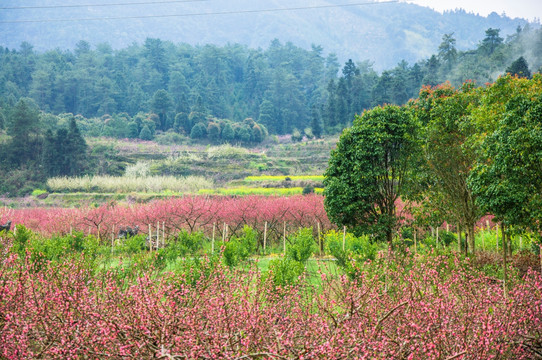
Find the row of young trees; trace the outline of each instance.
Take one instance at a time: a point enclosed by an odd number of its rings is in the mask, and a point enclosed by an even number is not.
[[[31,44],[22,43],[19,50],[0,48],[0,113],[6,112],[22,97],[31,97],[43,111],[55,114],[70,113],[89,118],[114,117],[118,114],[132,118],[139,113],[154,113],[153,125],[157,131],[171,130],[189,135],[197,123],[209,124],[208,118],[228,119],[236,124],[250,117],[265,127],[272,134],[290,134],[296,129],[302,132],[309,127],[316,136],[325,133],[336,133],[352,123],[354,115],[374,106],[389,103],[400,105],[415,97],[423,85],[434,86],[447,80],[457,87],[469,78],[479,83],[491,82],[522,55],[526,72],[530,61],[533,71],[542,65],[542,30],[527,27],[506,39],[500,37],[498,29],[488,29],[483,39],[474,50],[458,51],[453,33],[444,35],[437,54],[413,64],[402,61],[394,68],[378,74],[369,61],[355,62],[349,59],[342,68],[335,54],[324,55],[323,47],[314,46],[309,51],[275,39],[267,49],[252,49],[236,44],[221,47],[212,45],[198,46],[179,44],[148,38],[143,45],[135,45],[116,51],[106,44],[99,44],[93,49],[86,41],[80,41],[74,51],[51,50],[44,53],[35,52]],[[0,117],[0,128],[4,126],[3,113]]]
[[[357,233],[370,233],[390,243],[400,221],[395,204],[399,198],[411,201],[417,225],[439,226],[444,222],[458,224],[466,231],[469,251],[474,252],[474,231],[476,222],[485,214],[492,214],[502,225],[505,237],[515,231],[540,231],[542,195],[542,75],[536,73],[532,79],[506,76],[485,87],[477,87],[469,82],[456,89],[449,84],[423,88],[418,99],[401,107],[390,105],[375,108],[356,118],[353,127],[345,130],[332,154],[324,182],[325,205],[328,215],[333,222],[350,227]]]

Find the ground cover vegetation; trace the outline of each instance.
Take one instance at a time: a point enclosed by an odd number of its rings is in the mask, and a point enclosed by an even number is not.
[[[86,43],[60,57],[66,69],[50,68],[59,81],[74,75],[84,94],[109,96],[93,98],[59,97],[35,99],[34,74],[23,87],[10,76],[5,88],[19,89],[21,97],[3,96],[2,111],[7,130],[0,151],[12,157],[3,159],[8,180],[1,183],[3,189],[34,188],[49,177],[49,190],[110,192],[160,192],[168,198],[139,204],[136,197],[70,208],[0,208],[0,222],[7,230],[0,233],[0,358],[62,357],[209,358],[284,358],[525,359],[542,358],[542,246],[540,234],[542,75],[531,74],[524,58],[506,64],[515,48],[541,32],[522,28],[505,42],[496,29],[489,29],[478,49],[465,53],[455,52],[453,34],[445,35],[437,56],[404,71],[417,79],[409,89],[391,95],[385,91],[409,83],[398,73],[395,86],[389,84],[390,73],[375,74],[367,64],[348,61],[338,77],[339,66],[323,59],[317,46],[310,53],[275,41],[266,51],[229,45],[222,48],[177,46],[154,39],[118,52],[91,49]],[[153,73],[145,83],[132,79],[132,85],[117,93],[84,88],[95,82],[78,79],[78,71],[102,69],[101,62],[125,75]],[[496,73],[506,65],[508,74],[480,88],[460,77],[439,86],[440,75],[456,74],[471,65],[474,58]],[[97,124],[120,130],[124,120],[136,141],[94,138],[90,147],[82,136]],[[2,61],[11,66],[26,55],[43,67],[57,51],[40,55],[25,44],[21,51],[2,51]],[[258,145],[248,149],[221,143],[227,126],[245,134],[240,143]],[[342,133],[334,150],[309,161],[315,150],[331,146],[319,136],[337,132],[350,125]],[[323,178],[306,176],[319,160],[330,158]],[[125,99],[136,99],[148,109],[126,109]],[[185,146],[200,136],[208,139],[195,151]],[[252,195],[256,191],[270,194],[300,191],[305,195],[281,196]],[[220,51],[235,53],[238,61],[225,62]],[[209,179],[232,183],[231,189],[215,187]],[[329,83],[316,75],[333,71]],[[175,192],[201,192],[207,194],[175,196]],[[413,75],[422,65],[427,66],[419,79]],[[39,112],[36,100],[43,107],[57,115]],[[492,72],[475,75],[492,81]],[[109,72],[102,72],[102,84],[108,83]],[[247,90],[244,76],[255,79]],[[172,70],[177,56],[183,66]],[[410,90],[420,95],[408,102]],[[225,97],[237,93],[235,103]],[[148,149],[135,156],[133,149]],[[37,189],[36,198],[48,192]],[[362,85],[370,77],[373,85]],[[249,169],[233,176],[239,168]]]
[[[0,151],[3,170],[0,192],[15,195],[27,194],[53,176],[120,175],[127,164],[108,144],[87,148],[81,138],[105,137],[151,140],[164,144],[180,144],[195,141],[213,144],[232,143],[254,146],[267,139],[286,134],[295,141],[334,134],[351,125],[355,115],[374,106],[389,103],[400,105],[417,96],[423,85],[436,85],[447,80],[457,87],[469,78],[480,84],[493,81],[504,72],[528,76],[540,67],[540,30],[527,26],[506,39],[499,36],[499,29],[487,29],[484,38],[473,51],[457,51],[453,33],[443,35],[438,54],[412,65],[402,61],[393,69],[378,74],[368,62],[347,61],[342,68],[333,53],[325,56],[322,47],[314,46],[310,51],[276,40],[266,49],[255,50],[236,44],[221,46],[191,46],[148,38],[144,44],[113,51],[106,43],[93,48],[85,41],[79,42],[73,51],[52,50],[42,53],[34,51],[31,44],[23,43],[19,49],[3,49],[0,53],[1,72],[0,105]],[[252,164],[255,170],[266,171],[265,161]],[[178,169],[184,175],[200,175],[185,168]]]
[[[388,253],[382,243],[371,242],[370,238],[332,230],[320,234],[324,242],[323,252],[337,258],[332,266],[309,258],[319,252],[317,239],[310,227],[288,233],[285,256],[272,257],[264,269],[253,256],[265,253],[258,239],[262,234],[246,225],[239,233],[214,242],[202,232],[181,230],[169,235],[164,241],[167,246],[150,250],[144,236],[138,235],[113,242],[77,232],[45,237],[18,225],[15,231],[0,234],[0,313],[0,354],[6,358],[64,357],[213,358],[289,358],[312,357],[339,358],[474,358],[533,359],[540,353],[542,286],[540,273],[516,265],[528,262],[525,254],[517,253],[518,262],[509,265],[511,286],[504,290],[491,252],[482,260],[472,261],[451,250],[454,246],[435,249],[435,240],[430,237],[420,242],[414,253],[405,248]],[[282,246],[268,248],[282,252]]]

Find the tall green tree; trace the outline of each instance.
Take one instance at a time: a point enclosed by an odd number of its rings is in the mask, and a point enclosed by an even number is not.
[[[530,228],[538,233],[542,228],[540,221],[542,217],[542,134],[540,118],[542,120],[542,76],[536,73],[532,80],[507,76],[499,78],[495,84],[491,86],[475,114],[478,126],[482,128],[479,140],[479,161],[469,177],[469,183],[477,197],[479,205],[486,211],[492,214],[507,227]]]
[[[480,89],[475,88],[474,83],[466,83],[458,91],[448,84],[432,88],[424,88],[420,93],[419,100],[412,104],[417,117],[425,129],[423,145],[424,165],[418,169],[420,175],[420,183],[425,185],[421,192],[420,202],[428,204],[427,208],[434,213],[440,213],[448,223],[458,224],[467,229],[468,239],[468,250],[474,254],[474,232],[476,223],[482,214],[480,209],[476,203],[476,198],[467,182],[468,177],[476,162],[476,153],[473,147],[468,145],[472,137],[476,135],[476,127],[472,124],[471,113],[472,109],[478,105],[480,96]]]
[[[497,48],[503,43],[504,39],[499,36],[500,29],[488,28],[485,33],[485,37],[481,42],[480,46],[487,55],[492,55]]]
[[[75,117],[71,117],[68,128],[66,150],[69,155],[69,161],[66,175],[71,176],[80,176],[85,170],[88,164],[88,160],[87,156],[88,146],[79,129],[76,122]]]
[[[24,163],[37,160],[40,151],[41,143],[41,135],[39,119],[39,110],[36,104],[32,99],[26,98],[21,98],[15,105],[10,115],[7,132],[11,138],[9,142],[9,159],[8,166],[15,167]]]
[[[320,113],[317,108],[316,105],[313,105],[311,113],[312,115],[311,126],[312,132],[316,138],[321,138],[323,134],[323,126],[321,118]]]
[[[168,124],[168,113],[172,108],[172,102],[171,98],[166,90],[162,89],[155,92],[152,99],[151,105],[151,109],[158,115],[159,119],[158,129],[165,131],[169,129],[173,124]]]
[[[324,175],[325,195],[324,205],[330,219],[337,224],[351,227],[356,233],[373,234],[379,239],[387,241],[391,247],[394,232],[399,224],[396,209],[396,201],[407,192],[409,180],[409,171],[416,167],[416,160],[419,153],[419,144],[417,137],[419,127],[407,108],[388,105],[367,111],[362,116],[357,116],[352,127],[343,131],[336,149],[332,151],[329,166]]]
[[[448,70],[454,65],[457,58],[457,51],[455,46],[456,44],[456,39],[453,37],[454,33],[451,33],[443,35],[441,44],[439,45],[438,52],[438,57],[441,63],[445,65]]]

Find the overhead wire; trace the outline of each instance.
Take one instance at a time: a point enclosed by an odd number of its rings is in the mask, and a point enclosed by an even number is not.
[[[0,24],[5,23],[36,23],[59,22],[95,21],[113,20],[132,19],[144,19],[157,18],[180,17],[204,16],[221,15],[226,15],[247,14],[290,11],[307,10],[333,8],[372,5],[395,3],[399,3],[399,0],[384,0],[386,1],[372,2],[363,2],[342,4],[303,6],[297,7],[266,9],[242,10],[223,11],[200,13],[174,14],[150,15],[123,16],[113,17],[78,18],[49,19],[23,20],[0,20]]]
[[[45,5],[29,6],[7,7],[0,7],[0,10],[17,10],[40,9],[47,9],[64,8],[97,7],[123,6],[141,5],[164,4],[177,3],[200,2],[205,2],[211,0],[160,0],[158,1],[134,2],[114,3],[92,4],[82,4],[60,5]]]

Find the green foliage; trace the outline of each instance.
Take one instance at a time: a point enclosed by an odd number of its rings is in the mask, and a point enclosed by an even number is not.
[[[45,133],[45,140],[42,157],[46,175],[50,177],[55,176],[72,176],[82,174],[86,169],[88,165],[88,160],[87,153],[88,147],[78,128],[74,117],[72,116],[69,121],[69,129],[61,128],[57,129],[55,136],[50,130]]]
[[[292,133],[291,138],[293,142],[299,142],[303,140],[303,135],[298,129],[294,128]]]
[[[421,205],[414,211],[416,222],[420,225],[439,226],[444,220],[463,224],[467,228],[471,241],[474,237],[474,227],[482,213],[475,201],[476,197],[467,185],[467,178],[476,161],[476,148],[471,146],[473,137],[477,134],[477,130],[470,115],[479,102],[482,95],[480,89],[475,88],[472,83],[466,83],[459,89],[455,89],[448,84],[422,90],[418,101],[413,104],[414,113],[420,122],[425,125],[423,146],[424,162],[420,165],[416,174],[418,178],[417,185],[413,192],[417,193],[418,200]],[[474,242],[470,242],[470,251],[474,251]]]
[[[243,229],[243,234],[240,238],[234,236],[224,243],[219,243],[219,246],[224,246],[223,257],[224,263],[230,267],[234,267],[245,261],[251,255],[256,251],[257,243],[257,232],[246,224]]]
[[[31,195],[35,197],[39,197],[38,196],[43,194],[47,194],[47,190],[39,189],[35,189],[33,190]]]
[[[148,125],[144,125],[139,135],[139,138],[142,140],[146,140],[148,141],[153,139],[153,136],[151,131]]]
[[[220,259],[218,256],[211,256],[209,257],[194,257],[188,258],[181,262],[177,263],[177,267],[175,270],[183,276],[180,278],[183,283],[194,286],[212,277],[215,272],[215,270],[219,263]]]
[[[32,231],[26,228],[24,225],[19,224],[14,226],[13,231],[13,246],[12,251],[17,253],[24,258],[26,249],[30,242],[30,241],[34,235]]]
[[[221,138],[226,142],[230,142],[234,140],[235,136],[235,132],[231,124],[227,123],[226,123],[222,131]]]
[[[295,285],[298,281],[300,277],[305,271],[305,265],[301,262],[296,261],[288,257],[285,258],[277,259],[271,261],[269,265],[268,275],[272,278],[273,283],[277,286],[282,286]]]
[[[378,244],[372,243],[367,235],[357,237],[350,233],[347,233],[345,239],[345,246],[343,251],[343,234],[333,230],[332,230],[324,234],[324,242],[326,245],[326,252],[337,259],[337,265],[348,272],[351,266],[352,261],[362,262],[375,259],[378,251]]]
[[[506,73],[511,74],[511,75],[520,77],[531,78],[531,73],[528,66],[527,62],[523,56],[521,56],[516,60],[506,69]]]
[[[190,134],[190,138],[195,139],[200,139],[206,137],[207,133],[207,130],[204,124],[200,122],[197,122],[192,128]]]
[[[532,80],[522,78],[502,77],[489,89],[475,115],[481,127],[488,130],[479,137],[480,145],[478,162],[469,177],[469,184],[478,197],[477,202],[484,210],[493,214],[508,226],[528,227],[539,230],[540,225],[542,197],[542,178],[540,174],[540,164],[542,160],[542,133],[540,129],[540,119],[542,115],[542,76],[536,73]]]
[[[452,232],[451,232],[444,230],[439,230],[439,244],[444,244],[445,246],[449,246],[453,244],[457,244],[457,239],[456,235]]]
[[[286,249],[286,257],[294,261],[304,264],[306,263],[315,250],[315,243],[312,232],[313,232],[312,228],[303,228],[296,233],[289,236],[289,244]]]
[[[128,254],[136,254],[140,252],[146,248],[146,235],[144,234],[137,234],[137,235],[125,238],[122,244],[121,251],[125,252]]]
[[[170,259],[175,259],[179,257],[183,258],[189,256],[198,256],[202,249],[205,240],[205,236],[203,232],[196,232],[190,233],[185,230],[181,230],[174,240],[169,242],[167,246],[167,252]]]
[[[406,196],[409,183],[409,171],[416,168],[419,149],[417,137],[418,126],[407,109],[394,106],[386,106],[365,112],[361,117],[357,117],[352,128],[344,130],[336,149],[332,151],[329,166],[324,175],[325,209],[333,222],[350,227],[358,234],[374,234],[380,240],[386,240],[391,244],[393,230],[397,224],[395,203],[399,196]]]
[[[307,195],[313,193],[314,193],[314,187],[310,185],[308,185],[304,187],[302,193],[303,195]]]

